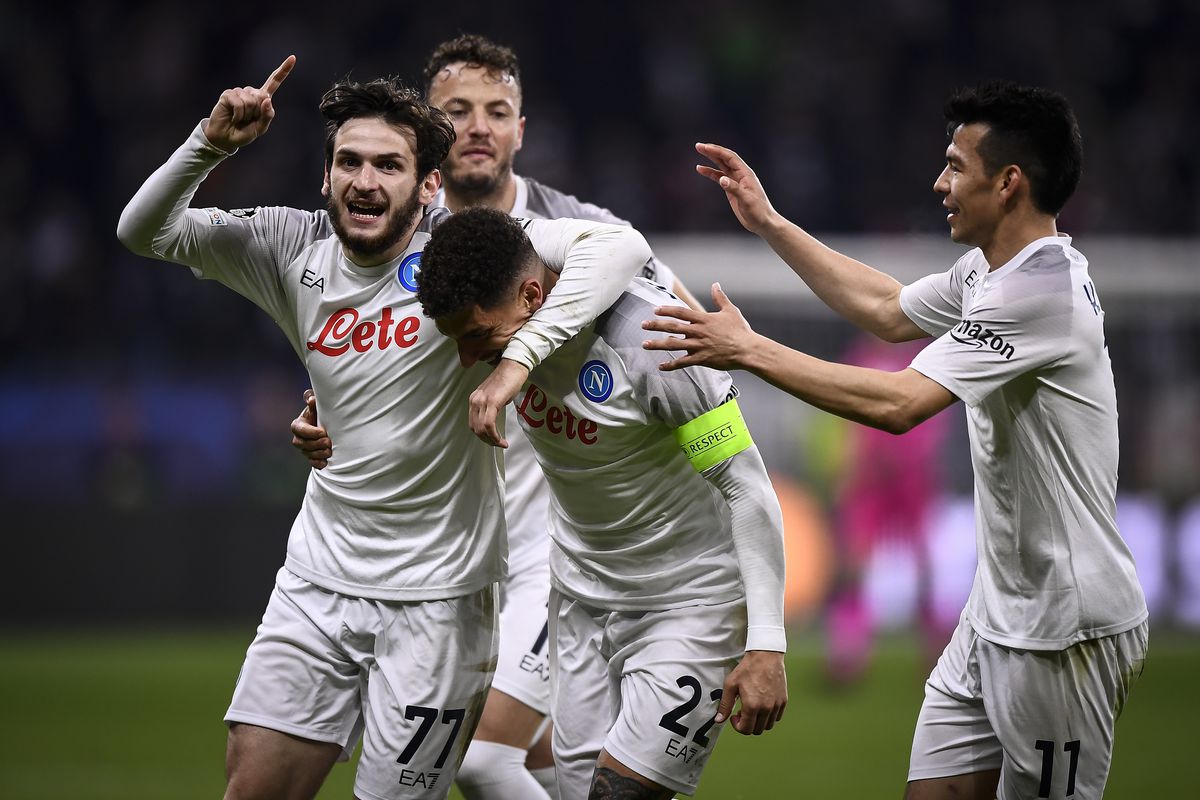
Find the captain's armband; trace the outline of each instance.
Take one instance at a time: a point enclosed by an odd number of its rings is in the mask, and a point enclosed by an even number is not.
[[[736,399],[731,399],[716,408],[674,430],[674,436],[683,453],[699,473],[753,446],[753,440],[746,426]]]

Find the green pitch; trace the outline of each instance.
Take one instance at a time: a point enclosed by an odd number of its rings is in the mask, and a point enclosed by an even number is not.
[[[218,798],[222,795],[225,730],[221,721],[252,626],[239,633],[31,635],[7,633],[0,640],[0,796],[14,800],[113,800]],[[831,691],[821,677],[819,644],[810,637],[796,636],[789,660],[790,703],[782,726],[762,737],[742,737],[727,728],[696,796],[703,799],[822,797],[900,797],[904,780],[912,726],[922,695],[922,673],[916,648],[901,639],[883,643],[867,680],[854,690]],[[1117,729],[1117,747],[1107,798],[1190,797],[1196,788],[1191,769],[1195,718],[1200,709],[1200,638],[1155,633],[1146,670]],[[351,798],[352,767],[336,766],[320,798]]]

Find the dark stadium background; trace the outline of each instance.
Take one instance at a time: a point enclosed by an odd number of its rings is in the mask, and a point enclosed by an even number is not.
[[[123,204],[230,85],[257,84],[290,52],[300,61],[275,101],[278,117],[267,137],[212,174],[196,200],[223,207],[320,204],[321,136],[315,100],[335,78],[396,72],[415,81],[430,46],[459,32],[478,31],[514,47],[521,57],[527,137],[517,171],[611,208],[637,225],[699,296],[717,275],[760,330],[820,356],[838,358],[854,335],[804,299],[794,278],[739,229],[720,194],[693,174],[693,141],[733,145],[756,167],[781,212],[854,250],[906,258],[932,241],[946,247],[944,215],[930,189],[945,148],[940,104],[949,88],[998,76],[1053,86],[1073,100],[1085,136],[1085,179],[1059,223],[1109,282],[1100,281],[1121,407],[1122,486],[1155,592],[1151,660],[1119,731],[1111,796],[1179,795],[1186,786],[1183,725],[1200,707],[1192,674],[1200,664],[1200,153],[1194,140],[1200,117],[1200,6],[1184,0],[782,3],[729,2],[452,4],[169,4],[115,2],[4,4],[0,34],[0,176],[0,278],[4,312],[0,317],[0,477],[6,572],[0,599],[0,795],[13,798],[211,796],[220,791],[224,704],[281,556],[307,471],[286,442],[305,377],[281,333],[251,304],[179,267],[139,259],[121,249],[113,232]],[[785,727],[758,741],[728,736],[701,788],[701,797],[898,794],[924,667],[902,618],[881,644],[880,661],[860,690],[834,694],[820,681],[820,592],[829,576],[819,570],[795,618],[792,701]],[[752,425],[780,480],[809,494],[816,538],[828,532],[830,422],[746,381],[758,409]],[[946,497],[961,501],[971,491],[960,419],[945,445]],[[345,796],[349,770],[342,767],[324,796]],[[734,253],[728,265],[702,255]]]

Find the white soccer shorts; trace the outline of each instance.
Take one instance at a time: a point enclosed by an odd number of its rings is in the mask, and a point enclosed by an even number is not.
[[[553,746],[560,800],[586,799],[601,748],[625,766],[665,787],[687,794],[693,793],[723,726],[713,723],[725,679],[744,654],[747,619],[744,601],[657,611],[627,612],[605,611],[580,603],[551,589],[549,612],[552,655],[551,715],[554,727]]]
[[[531,565],[511,574],[501,585],[502,600],[499,618],[499,656],[492,687],[518,700],[543,715],[549,714],[550,675],[547,607],[550,583],[548,558],[536,565]]]
[[[495,667],[495,585],[465,597],[419,602],[397,602],[356,598],[326,591],[281,568],[257,635],[249,647],[225,722],[248,723],[312,740],[340,744],[346,758],[362,735],[363,747],[355,782],[355,796],[373,800],[446,797],[466,747],[477,724]]]
[[[1033,798],[1072,798],[1086,800],[1102,796],[1111,760],[1115,722],[1143,668],[1148,638],[1147,624],[1116,635],[1085,641],[1061,651],[1022,650],[997,645],[978,636],[964,614],[953,636],[926,683],[926,695],[916,724],[908,777],[910,781],[1001,769],[997,800]]]

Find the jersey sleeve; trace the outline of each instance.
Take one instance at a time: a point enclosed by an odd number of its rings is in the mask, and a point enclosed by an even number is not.
[[[118,237],[131,251],[144,256],[189,266],[197,277],[219,281],[259,305],[286,329],[291,313],[283,288],[281,271],[307,246],[329,232],[322,215],[286,208],[226,209],[189,207],[198,187],[216,165],[232,154],[223,152],[208,142],[199,124],[184,144],[163,165],[150,176],[126,206],[118,224]]]
[[[963,257],[949,270],[924,277],[902,288],[900,296],[901,308],[911,321],[933,337],[940,336],[956,324],[962,317],[963,281],[963,272],[967,265],[967,256]]]
[[[999,388],[1025,374],[1052,364],[1067,355],[1070,346],[1074,311],[1069,265],[1063,260],[1061,266],[1037,272],[1018,271],[1009,275],[961,320],[918,354],[911,364],[913,369],[940,384],[969,405],[977,405]]]
[[[559,271],[560,277],[546,302],[514,336],[502,356],[522,364],[531,370],[562,344],[576,335],[616,301],[624,289],[651,256],[650,248],[643,236],[632,228],[578,220],[525,220],[525,229],[538,256],[552,269]]]
[[[785,554],[782,512],[765,466],[756,447],[750,446],[703,473],[705,478],[720,491],[730,509],[732,538],[746,598],[747,612],[747,650],[786,651],[786,636],[784,624]]]

